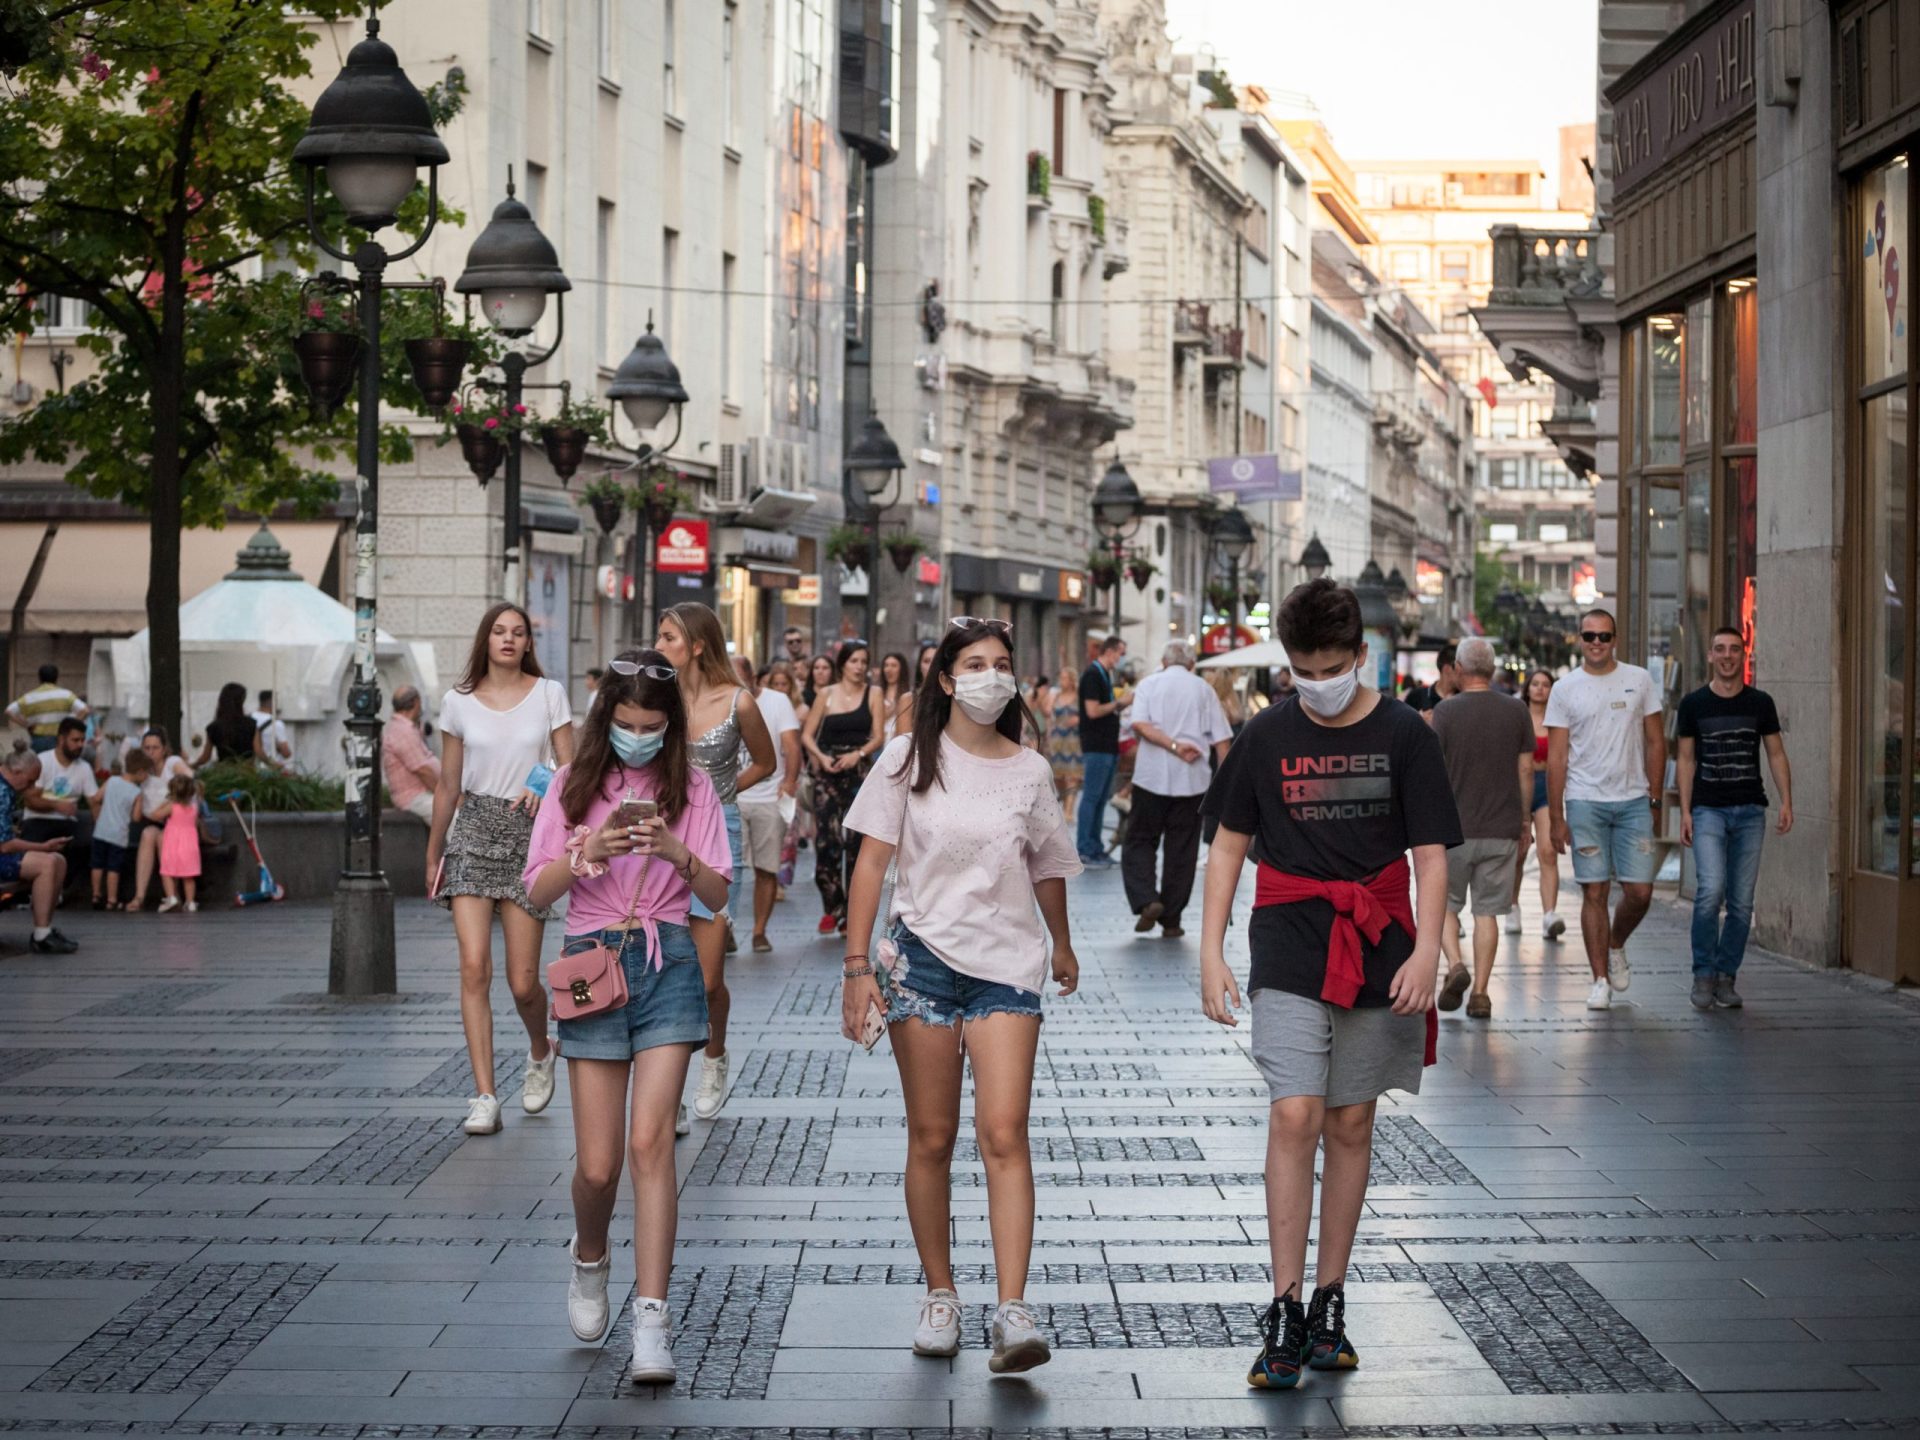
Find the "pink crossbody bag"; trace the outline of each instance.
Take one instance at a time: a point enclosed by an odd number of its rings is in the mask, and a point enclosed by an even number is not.
[[[632,932],[624,929],[620,945],[611,948],[597,941],[591,948],[560,956],[548,965],[547,980],[552,996],[552,1010],[557,1020],[575,1020],[622,1008],[628,1003],[630,993],[623,962],[623,952]],[[647,856],[637,878],[625,923],[630,927],[637,909],[640,892],[653,857]]]

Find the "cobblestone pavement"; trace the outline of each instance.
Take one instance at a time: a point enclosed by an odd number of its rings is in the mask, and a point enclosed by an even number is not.
[[[1215,1032],[1196,1010],[1195,942],[1134,937],[1114,874],[1075,883],[1082,993],[1049,1005],[1032,1128],[1040,1213],[1031,1298],[1058,1344],[1053,1364],[1027,1377],[989,1380],[981,1347],[993,1288],[981,1166],[969,1139],[956,1156],[954,1224],[969,1347],[953,1362],[917,1360],[906,1349],[920,1277],[898,1189],[906,1138],[891,1057],[855,1054],[837,1035],[837,945],[813,939],[812,887],[799,884],[775,921],[776,953],[733,961],[735,1090],[720,1118],[681,1142],[681,1247],[673,1294],[683,1379],[667,1394],[623,1386],[624,1322],[600,1347],[574,1344],[563,1315],[572,1141],[565,1091],[544,1117],[518,1111],[519,1058],[502,1066],[506,1132],[469,1141],[456,1129],[467,1088],[446,919],[416,900],[400,904],[402,995],[357,1003],[326,999],[326,906],[136,918],[74,913],[62,923],[86,948],[70,961],[28,956],[19,912],[1,917],[0,1059],[0,1431],[459,1437],[949,1433],[1166,1435],[1659,1434],[1920,1428],[1920,1010],[1910,999],[1754,954],[1743,977],[1745,1012],[1691,1011],[1680,917],[1662,905],[1635,941],[1631,1003],[1590,1015],[1577,948],[1504,938],[1490,1025],[1449,1016],[1422,1094],[1384,1102],[1348,1309],[1363,1368],[1269,1396],[1242,1383],[1267,1282],[1261,1170],[1265,1103],[1240,1032]],[[616,1221],[615,1294],[631,1293],[625,1205]],[[503,1049],[518,1051],[504,983],[495,987]]]

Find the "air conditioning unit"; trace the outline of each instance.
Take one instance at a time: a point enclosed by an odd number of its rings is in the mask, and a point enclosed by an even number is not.
[[[722,442],[719,446],[717,473],[714,491],[715,507],[723,511],[744,508],[752,492],[744,461],[751,452],[751,445],[743,446],[730,442]]]

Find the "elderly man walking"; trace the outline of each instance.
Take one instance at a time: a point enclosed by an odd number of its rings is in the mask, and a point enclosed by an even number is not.
[[[392,717],[382,733],[382,761],[387,787],[394,805],[430,825],[432,820],[434,794],[440,779],[440,763],[427,746],[421,727],[423,702],[417,689],[407,684],[394,692]]]
[[[1136,916],[1136,933],[1148,933],[1159,923],[1164,938],[1182,937],[1181,915],[1192,893],[1200,836],[1200,808],[1211,779],[1208,755],[1223,761],[1232,741],[1232,730],[1215,691],[1194,673],[1194,656],[1184,644],[1172,643],[1163,652],[1161,669],[1136,687],[1129,722],[1140,742],[1134,769],[1132,808],[1122,852],[1122,876],[1129,904]],[[1156,857],[1164,841],[1164,855],[1156,885]]]
[[[1439,937],[1450,969],[1436,1001],[1441,1010],[1454,1011],[1471,982],[1466,1012],[1470,1018],[1490,1018],[1488,985],[1498,943],[1497,917],[1511,911],[1516,899],[1519,851],[1530,823],[1535,741],[1530,715],[1524,703],[1490,688],[1497,664],[1492,643],[1476,636],[1459,642],[1455,668],[1456,692],[1437,705],[1428,717],[1441,746],[1465,841],[1448,852],[1448,915]],[[1470,894],[1473,917],[1473,966],[1470,978],[1459,952],[1458,923]]]

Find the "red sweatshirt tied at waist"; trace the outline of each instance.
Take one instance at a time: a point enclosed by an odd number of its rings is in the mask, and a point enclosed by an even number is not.
[[[1410,937],[1416,933],[1416,923],[1409,896],[1411,872],[1404,855],[1370,877],[1362,881],[1319,880],[1283,872],[1262,861],[1257,868],[1255,908],[1323,899],[1334,907],[1321,999],[1342,1008],[1352,1008],[1365,982],[1361,940],[1377,946],[1389,921],[1397,921]],[[1428,1007],[1425,1064],[1435,1064],[1437,1056],[1437,1011]]]

